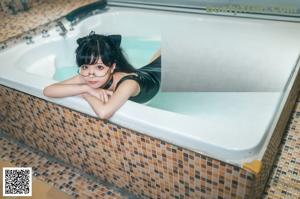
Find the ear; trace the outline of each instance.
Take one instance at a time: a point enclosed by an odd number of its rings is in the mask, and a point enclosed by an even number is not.
[[[113,63],[111,67],[111,72],[113,73],[116,67],[116,63]]]

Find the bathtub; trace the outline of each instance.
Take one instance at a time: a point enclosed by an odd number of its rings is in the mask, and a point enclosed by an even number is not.
[[[298,58],[300,46],[300,40],[296,41],[290,38],[291,43],[298,47],[285,61],[285,67],[278,68],[273,72],[271,68],[259,70],[261,75],[264,71],[269,71],[267,75],[268,79],[277,78],[281,81],[271,89],[260,89],[249,91],[227,92],[227,90],[215,92],[166,92],[162,91],[155,96],[149,103],[143,104],[128,101],[110,118],[109,122],[191,150],[223,161],[241,167],[246,163],[255,160],[261,160],[263,156],[290,92],[299,70],[299,62]],[[79,97],[70,97],[59,99],[48,98],[43,95],[43,88],[55,82],[53,75],[56,68],[63,66],[75,66],[75,58],[76,38],[87,35],[91,30],[104,34],[121,34],[125,36],[134,36],[151,38],[155,40],[161,39],[162,45],[162,65],[173,61],[170,55],[164,57],[164,53],[169,46],[164,48],[164,34],[168,26],[168,20],[176,21],[176,24],[192,24],[194,28],[201,27],[202,23],[206,25],[211,22],[236,27],[233,31],[238,31],[239,24],[248,23],[250,29],[258,24],[263,24],[275,31],[283,27],[291,27],[294,35],[300,35],[300,29],[299,24],[295,23],[250,19],[170,12],[148,10],[110,6],[101,13],[88,18],[78,24],[63,37],[54,29],[49,30],[49,37],[43,38],[39,35],[33,37],[34,43],[29,45],[24,42],[1,51],[0,56],[1,64],[0,83],[3,85],[89,115],[97,117],[86,101]],[[269,80],[263,79],[263,74],[258,77],[267,85]],[[63,21],[64,25],[69,28],[69,22]],[[257,55],[263,63],[263,55]]]

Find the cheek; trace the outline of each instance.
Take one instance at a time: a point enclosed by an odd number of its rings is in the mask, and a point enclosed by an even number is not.
[[[98,82],[94,84],[89,84],[90,87],[94,88],[98,88],[102,86],[104,84],[102,82]]]
[[[85,80],[86,84],[93,88],[99,88],[100,87],[106,82],[105,79],[94,79],[91,81],[98,81],[95,83],[89,83],[91,82],[88,82],[92,80],[88,78],[85,78]]]

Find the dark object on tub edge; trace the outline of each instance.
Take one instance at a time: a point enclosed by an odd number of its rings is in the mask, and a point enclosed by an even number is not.
[[[74,21],[79,15],[86,14],[92,11],[99,9],[103,9],[107,5],[107,1],[105,0],[100,0],[95,2],[78,8],[72,11],[66,15],[66,19],[69,21]]]

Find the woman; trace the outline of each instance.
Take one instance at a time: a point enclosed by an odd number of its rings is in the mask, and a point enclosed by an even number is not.
[[[98,116],[103,119],[107,119],[111,117],[116,110],[117,110],[129,99],[136,102],[143,103],[155,96],[159,89],[161,77],[161,59],[160,50],[154,55],[149,64],[139,69],[132,67],[125,58],[120,47],[121,39],[121,35],[114,35],[106,36],[96,34],[92,31],[87,37],[79,38],[77,42],[79,46],[76,50],[76,60],[78,67],[79,65],[78,75],[64,81],[56,83],[46,87],[44,90],[44,95],[50,97],[56,98],[79,95],[83,97],[90,105]]]

